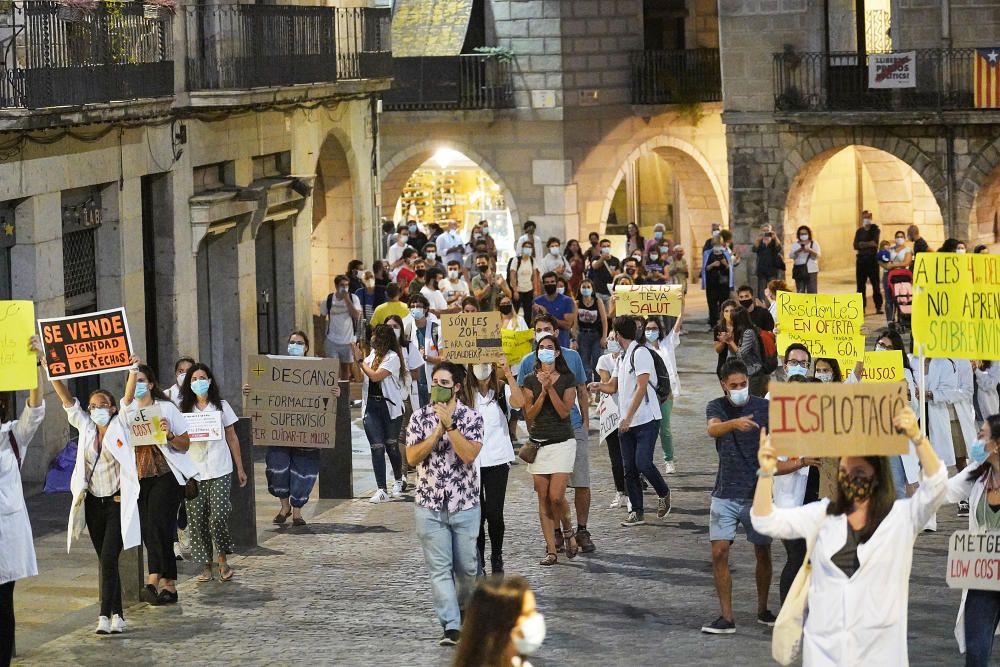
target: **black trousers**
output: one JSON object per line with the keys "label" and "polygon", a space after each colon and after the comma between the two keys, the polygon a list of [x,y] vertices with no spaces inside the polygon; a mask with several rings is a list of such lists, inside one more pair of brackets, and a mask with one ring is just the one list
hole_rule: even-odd
{"label": "black trousers", "polygon": [[123,617],[122,592],[118,564],[123,545],[121,534],[120,501],[116,502],[114,496],[101,498],[88,493],[85,499],[85,519],[92,543],[99,558],[100,570],[100,616],[112,617],[113,613]]}
{"label": "black trousers", "polygon": [[477,546],[481,561],[485,561],[485,537],[487,523],[491,548],[491,557],[498,557],[502,555],[505,526],[503,512],[510,467],[509,463],[495,466],[489,466],[480,468],[481,488],[481,520],[479,534],[477,540]]}
{"label": "black trousers", "polygon": [[863,307],[866,306],[867,301],[866,296],[866,283],[870,282],[872,287],[872,297],[877,310],[881,310],[883,305],[883,299],[881,291],[881,284],[877,259],[874,257],[858,257],[856,260],[856,287],[858,292],[862,295]]}
{"label": "black trousers", "polygon": [[519,292],[517,296],[517,302],[514,303],[515,315],[518,309],[522,311],[525,321],[530,328],[532,321],[533,301],[535,296],[533,291],[528,291],[526,292]]}
{"label": "black trousers", "polygon": [[9,667],[13,657],[15,634],[15,624],[13,600],[14,580],[0,585],[0,667]]}
{"label": "black trousers", "polygon": [[781,573],[779,583],[779,590],[780,602],[783,603],[798,572],[803,565],[807,547],[806,539],[794,539],[792,540],[781,540],[786,552],[786,561]]}
{"label": "black trousers", "polygon": [[619,432],[616,430],[609,434],[606,440],[607,447],[611,464],[611,468],[616,491],[625,494],[624,471],[619,439]]}
{"label": "black trousers", "polygon": [[182,497],[183,489],[178,483],[172,472],[156,477],[140,479],[139,511],[142,537],[147,553],[148,572],[170,580],[177,580],[177,572],[175,556],[173,550],[173,533],[174,523]]}
{"label": "black trousers", "polygon": [[718,324],[721,313],[721,304],[730,297],[730,291],[727,284],[713,285],[709,284],[706,290],[706,296],[709,312],[709,325],[713,327]]}

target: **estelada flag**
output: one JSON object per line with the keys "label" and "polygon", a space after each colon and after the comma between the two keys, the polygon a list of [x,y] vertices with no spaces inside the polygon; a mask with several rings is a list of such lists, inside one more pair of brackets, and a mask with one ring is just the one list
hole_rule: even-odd
{"label": "estelada flag", "polygon": [[974,69],[973,73],[974,103],[975,108],[1000,108],[1000,47],[992,48],[976,48],[974,55]]}

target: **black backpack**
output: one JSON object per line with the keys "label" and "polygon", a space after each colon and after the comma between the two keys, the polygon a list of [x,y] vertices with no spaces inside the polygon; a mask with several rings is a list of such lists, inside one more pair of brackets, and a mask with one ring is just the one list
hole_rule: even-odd
{"label": "black backpack", "polygon": [[638,345],[633,350],[630,357],[631,367],[631,372],[635,375],[635,355],[637,350],[641,347],[651,354],[656,375],[656,381],[653,385],[658,401],[661,404],[670,398],[671,394],[671,386],[668,372],[665,363],[660,355],[652,350]]}

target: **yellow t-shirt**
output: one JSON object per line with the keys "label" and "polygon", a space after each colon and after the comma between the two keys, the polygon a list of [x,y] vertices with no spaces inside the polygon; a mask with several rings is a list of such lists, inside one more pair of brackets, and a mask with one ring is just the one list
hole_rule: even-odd
{"label": "yellow t-shirt", "polygon": [[407,305],[399,301],[394,302],[388,301],[378,306],[374,311],[370,322],[372,326],[384,323],[387,318],[392,315],[397,315],[401,318],[405,318],[409,313],[409,309]]}

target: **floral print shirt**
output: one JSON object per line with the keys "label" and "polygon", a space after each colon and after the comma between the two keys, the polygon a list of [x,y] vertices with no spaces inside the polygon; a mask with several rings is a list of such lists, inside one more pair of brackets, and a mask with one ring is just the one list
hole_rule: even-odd
{"label": "floral print shirt", "polygon": [[[479,504],[480,488],[478,469],[475,462],[466,465],[452,448],[447,431],[435,445],[429,456],[417,466],[418,478],[416,493],[416,501],[420,506],[433,511],[447,511],[452,513],[473,508]],[[406,442],[407,447],[412,447],[427,439],[440,422],[431,404],[413,413],[407,429]],[[452,419],[464,437],[469,441],[481,443],[483,439],[484,425],[482,416],[474,410],[458,402]]]}

